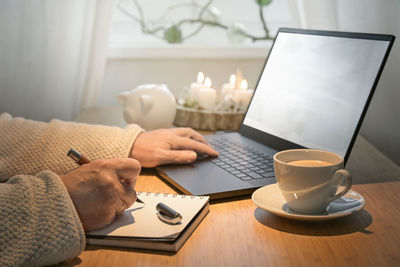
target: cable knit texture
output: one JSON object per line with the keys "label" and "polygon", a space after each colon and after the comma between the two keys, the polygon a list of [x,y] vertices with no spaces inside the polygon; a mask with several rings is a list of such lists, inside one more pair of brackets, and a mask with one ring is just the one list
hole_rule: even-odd
{"label": "cable knit texture", "polygon": [[18,175],[13,177],[4,184],[0,185],[0,255],[0,266],[37,266],[53,264],[75,257],[83,251],[85,244],[85,234],[77,213],[66,189],[57,175],[50,171],[43,171],[36,176]]}
{"label": "cable knit texture", "polygon": [[57,120],[53,120],[49,123],[38,122],[21,118],[12,118],[9,114],[5,113],[0,116],[0,179],[9,178],[18,174],[25,174],[34,175],[40,171],[49,169],[58,174],[62,174],[69,170],[76,168],[76,163],[66,155],[70,148],[73,148],[84,154],[90,159],[128,157],[133,143],[137,136],[142,130],[138,125],[129,125],[124,129],[116,127],[69,122]]}
{"label": "cable knit texture", "polygon": [[54,264],[74,257],[80,254],[84,248],[85,240],[84,231],[74,206],[64,185],[57,174],[62,174],[71,169],[76,168],[76,163],[65,155],[69,149],[73,148],[87,155],[90,159],[128,157],[134,141],[142,129],[136,125],[130,125],[123,129],[115,127],[68,122],[53,120],[49,123],[40,122],[13,117],[5,113],[0,116],[0,266],[33,266]]}

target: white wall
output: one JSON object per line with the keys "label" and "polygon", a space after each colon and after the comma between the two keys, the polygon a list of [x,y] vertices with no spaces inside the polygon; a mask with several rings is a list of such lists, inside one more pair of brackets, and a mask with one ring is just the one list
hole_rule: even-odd
{"label": "white wall", "polygon": [[209,58],[205,59],[133,59],[129,60],[113,59],[108,61],[106,71],[105,79],[100,96],[99,105],[103,106],[114,105],[118,105],[115,95],[121,91],[130,90],[140,84],[149,83],[163,83],[167,84],[171,91],[177,95],[183,90],[184,86],[189,86],[191,82],[195,81],[198,72],[202,71],[211,78],[213,84],[216,88],[224,83],[228,82],[230,74],[235,73],[237,68],[240,68],[244,76],[249,81],[249,86],[254,88],[265,60],[263,59],[246,58],[242,59],[218,59]]}

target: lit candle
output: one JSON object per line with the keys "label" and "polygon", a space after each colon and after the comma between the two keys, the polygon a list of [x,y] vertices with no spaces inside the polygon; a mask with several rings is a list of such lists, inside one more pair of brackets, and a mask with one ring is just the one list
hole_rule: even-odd
{"label": "lit candle", "polygon": [[221,91],[221,98],[223,99],[226,95],[230,94],[233,95],[235,90],[235,86],[236,76],[233,74],[231,74],[229,81],[229,83],[225,83],[222,88]]}
{"label": "lit candle", "polygon": [[248,85],[247,80],[243,79],[241,82],[240,87],[241,90],[247,90],[248,89]]}
{"label": "lit candle", "polygon": [[243,75],[241,71],[239,70],[241,69],[237,69],[236,73],[235,86],[236,89],[240,89],[241,84],[243,79]]}
{"label": "lit candle", "polygon": [[238,104],[240,109],[246,109],[249,104],[254,91],[255,90],[249,89],[247,89],[248,85],[247,81],[244,78],[241,82],[240,87],[240,89],[235,91],[234,96],[234,101]]}
{"label": "lit candle", "polygon": [[211,88],[211,82],[210,78],[207,77],[204,82],[204,87],[199,90],[197,94],[198,98],[199,106],[205,109],[211,110],[215,107],[216,103],[216,90],[213,88]]}
{"label": "lit candle", "polygon": [[198,100],[198,91],[202,88],[204,87],[203,80],[204,82],[204,74],[203,72],[199,72],[197,76],[197,81],[192,83],[191,82],[190,89],[190,97],[195,100]]}

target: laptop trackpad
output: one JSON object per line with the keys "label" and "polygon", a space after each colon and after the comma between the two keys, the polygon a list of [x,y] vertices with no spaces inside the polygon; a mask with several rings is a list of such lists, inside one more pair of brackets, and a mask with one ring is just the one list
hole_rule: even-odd
{"label": "laptop trackpad", "polygon": [[243,181],[221,169],[216,166],[208,160],[198,161],[195,164],[183,165],[163,166],[158,168],[160,172],[164,173],[168,177],[173,179],[173,183],[179,184],[178,188],[182,187],[194,195],[206,195],[224,192],[234,191],[254,187],[250,183]]}

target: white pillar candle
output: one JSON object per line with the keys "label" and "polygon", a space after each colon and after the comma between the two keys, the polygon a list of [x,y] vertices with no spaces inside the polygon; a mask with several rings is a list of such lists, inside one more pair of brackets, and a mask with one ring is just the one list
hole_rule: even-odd
{"label": "white pillar candle", "polygon": [[216,90],[212,88],[201,88],[198,92],[198,98],[199,106],[205,109],[211,110],[215,107],[216,103]]}
{"label": "white pillar candle", "polygon": [[233,73],[230,77],[230,81],[229,83],[225,83],[222,87],[221,92],[221,99],[224,99],[225,96],[229,94],[233,95],[235,90],[235,83],[236,77]]}
{"label": "white pillar candle", "polygon": [[192,84],[191,82],[190,88],[190,92],[189,97],[192,99],[197,101],[198,99],[198,93],[200,89],[204,87],[204,85],[203,84],[199,84],[194,82]]}
{"label": "white pillar candle", "polygon": [[189,96],[193,99],[198,101],[198,92],[200,89],[204,87],[203,80],[204,82],[204,76],[203,72],[199,72],[197,76],[197,81],[192,83],[191,82]]}
{"label": "white pillar candle", "polygon": [[236,90],[234,96],[234,101],[239,105],[240,109],[246,109],[249,104],[254,91],[255,90],[249,89],[247,90]]}
{"label": "white pillar candle", "polygon": [[247,89],[248,85],[247,81],[244,79],[243,79],[240,85],[240,89],[236,90],[234,94],[234,100],[238,105],[240,109],[246,109],[250,102],[252,96],[254,92],[255,91],[251,89]]}
{"label": "white pillar candle", "polygon": [[198,98],[199,106],[205,109],[211,110],[215,108],[216,102],[216,90],[213,88],[211,88],[211,81],[207,76],[204,83],[204,87],[199,90],[197,94]]}

